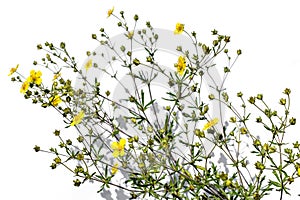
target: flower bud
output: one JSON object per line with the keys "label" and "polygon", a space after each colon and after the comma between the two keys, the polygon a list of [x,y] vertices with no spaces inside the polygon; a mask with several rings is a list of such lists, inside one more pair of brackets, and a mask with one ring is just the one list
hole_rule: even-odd
{"label": "flower bud", "polygon": [[97,35],[96,34],[92,34],[92,39],[97,39]]}

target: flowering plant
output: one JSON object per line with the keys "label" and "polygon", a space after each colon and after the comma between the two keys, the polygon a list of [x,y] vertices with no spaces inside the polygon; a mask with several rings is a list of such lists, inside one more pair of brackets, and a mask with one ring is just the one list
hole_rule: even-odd
{"label": "flowering plant", "polygon": [[[99,34],[91,35],[106,51],[87,51],[88,59],[85,63],[83,69],[79,68],[76,60],[69,53],[64,42],[57,46],[48,42],[36,46],[40,50],[44,50],[47,54],[39,61],[34,61],[34,65],[48,69],[53,76],[53,80],[43,81],[42,70],[31,70],[27,79],[18,70],[19,65],[9,71],[13,81],[21,83],[20,92],[28,99],[46,109],[51,108],[56,110],[63,118],[66,128],[75,129],[78,133],[70,138],[58,129],[53,131],[59,142],[58,147],[52,147],[48,150],[35,146],[33,150],[49,153],[54,156],[50,167],[54,169],[62,165],[75,176],[74,185],[79,186],[87,181],[99,182],[99,192],[105,192],[106,188],[115,187],[125,192],[128,198],[185,199],[261,199],[273,190],[280,191],[279,199],[283,199],[284,194],[290,194],[289,187],[300,175],[300,144],[297,140],[291,144],[284,141],[288,126],[296,125],[296,119],[290,116],[290,98],[291,90],[287,88],[283,92],[284,96],[278,100],[282,110],[270,108],[261,93],[251,97],[246,101],[242,92],[238,92],[236,98],[242,103],[237,107],[230,99],[224,84],[238,57],[243,53],[238,49],[232,59],[227,47],[231,40],[230,36],[219,34],[217,30],[211,31],[214,37],[211,46],[198,41],[196,32],[186,32],[184,24],[177,23],[174,31],[169,39],[184,34],[188,36],[192,48],[186,49],[184,43],[175,47],[178,55],[170,71],[160,63],[160,51],[157,47],[161,37],[153,27],[150,22],[146,22],[146,29],[137,30],[138,15],[134,15],[134,28],[130,28],[122,10],[117,16],[112,8],[108,13],[108,17],[115,17],[120,28],[124,29],[125,33],[121,44],[115,42],[102,27]],[[227,66],[221,69],[224,77],[220,80],[216,75],[216,70],[221,70],[215,62],[217,57],[226,59]],[[266,138],[261,138],[255,132],[253,122],[258,123],[264,130]],[[156,84],[166,84],[169,90],[160,94]],[[65,75],[71,72],[77,75],[76,85]],[[99,74],[109,76],[109,83],[99,79]],[[257,113],[254,120],[248,110],[254,108]],[[142,55],[133,50],[136,46],[143,50]],[[116,85],[119,92],[112,94],[111,90]],[[209,92],[205,93],[205,83],[208,83]],[[104,60],[107,67],[99,66]],[[243,153],[251,152],[252,157]]]}

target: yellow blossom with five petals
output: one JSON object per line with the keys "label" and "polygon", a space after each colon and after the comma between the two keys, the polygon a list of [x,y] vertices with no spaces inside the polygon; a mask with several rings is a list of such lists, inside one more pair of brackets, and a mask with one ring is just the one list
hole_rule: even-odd
{"label": "yellow blossom with five petals", "polygon": [[24,94],[27,90],[28,90],[29,86],[30,83],[26,80],[22,85],[20,91],[20,92]]}
{"label": "yellow blossom with five petals", "polygon": [[92,59],[89,59],[85,65],[84,68],[85,66],[86,71],[90,69],[92,66]]}
{"label": "yellow blossom with five petals", "polygon": [[42,81],[41,76],[42,76],[42,72],[40,71],[31,70],[30,72],[30,76],[28,77],[28,81],[32,83],[35,83],[36,85],[40,85]]}
{"label": "yellow blossom with five petals", "polygon": [[62,75],[60,74],[62,73],[55,73],[52,80],[54,81],[55,80]]}
{"label": "yellow blossom with five petals", "polygon": [[203,131],[208,129],[217,124],[219,120],[217,119],[219,118],[215,118],[213,119],[204,125],[203,130]]}
{"label": "yellow blossom with five petals", "polygon": [[118,163],[115,163],[112,168],[111,171],[112,175],[113,174],[117,173],[118,169]]}
{"label": "yellow blossom with five petals", "polygon": [[185,70],[186,66],[186,64],[185,57],[181,56],[179,56],[178,61],[175,65],[176,69],[177,67],[177,72],[178,72],[180,76],[182,76]]}
{"label": "yellow blossom with five petals", "polygon": [[71,126],[74,126],[80,123],[82,120],[85,114],[84,115],[84,111],[80,111],[76,116],[75,115],[71,123]]}
{"label": "yellow blossom with five petals", "polygon": [[178,23],[177,22],[176,27],[174,31],[174,34],[181,34],[184,30],[184,24]]}
{"label": "yellow blossom with five petals", "polygon": [[50,96],[49,100],[52,106],[53,105],[55,108],[59,103],[63,102],[62,101],[59,95],[55,95],[57,96],[51,97]]}
{"label": "yellow blossom with five petals", "polygon": [[109,17],[113,14],[114,8],[113,6],[111,10],[110,8],[107,13],[109,15],[106,17]]}
{"label": "yellow blossom with five petals", "polygon": [[124,156],[125,154],[125,150],[124,152],[126,141],[127,140],[123,138],[118,142],[112,142],[111,147],[113,151],[113,156],[116,158],[120,156]]}
{"label": "yellow blossom with five petals", "polygon": [[11,72],[7,75],[10,76],[17,71],[17,70],[19,66],[19,64],[16,64],[18,65],[14,68],[11,68],[10,71]]}

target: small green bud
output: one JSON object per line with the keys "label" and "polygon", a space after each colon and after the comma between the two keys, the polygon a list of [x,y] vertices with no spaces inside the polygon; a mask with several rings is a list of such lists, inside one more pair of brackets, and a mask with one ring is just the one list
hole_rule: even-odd
{"label": "small green bud", "polygon": [[230,69],[228,67],[224,67],[224,73],[226,73],[230,72]]}
{"label": "small green bud", "polygon": [[77,141],[80,142],[80,143],[84,141],[84,137],[80,136],[78,138],[77,136]]}
{"label": "small green bud", "polygon": [[245,127],[243,127],[241,128],[240,129],[241,134],[244,134],[242,135],[247,134],[248,131],[247,130]]}
{"label": "small green bud", "polygon": [[168,111],[170,111],[171,107],[170,106],[166,106],[165,109]]}
{"label": "small green bud", "polygon": [[226,36],[225,35],[224,40],[226,43],[230,42],[230,36]]}
{"label": "small green bud", "polygon": [[34,152],[39,152],[40,151],[40,147],[36,145],[35,145],[33,149],[36,151]]}
{"label": "small green bud", "polygon": [[137,67],[140,63],[140,62],[136,57],[133,61],[133,62]]}
{"label": "small green bud", "polygon": [[151,57],[149,55],[146,59],[148,63],[149,61],[151,63],[153,61]]}
{"label": "small green bud", "polygon": [[37,47],[38,51],[39,50],[43,48],[41,44],[38,44]]}
{"label": "small green bud", "polygon": [[67,146],[62,142],[59,143],[61,144],[57,145],[61,148],[63,148]]}
{"label": "small green bud", "polygon": [[196,85],[192,85],[190,88],[192,92],[196,92],[197,88],[197,86]]}
{"label": "small green bud", "polygon": [[243,93],[242,92],[238,92],[237,95],[237,97],[242,97],[243,95]]}
{"label": "small green bud", "polygon": [[236,121],[236,117],[230,117],[230,120],[229,120],[231,123],[235,123]]}
{"label": "small green bud", "polygon": [[250,104],[255,104],[255,97],[250,97],[249,100],[248,100]]}
{"label": "small green bud", "polygon": [[218,31],[214,29],[215,30],[210,31],[212,32],[212,35],[217,35],[218,33]]}
{"label": "small green bud", "polygon": [[263,94],[258,94],[257,97],[258,100],[262,100],[263,98]]}
{"label": "small green bud", "polygon": [[181,111],[185,108],[184,107],[183,105],[178,105],[178,107],[177,107],[179,111]]}
{"label": "small green bud", "polygon": [[119,23],[117,24],[119,27],[123,25],[122,24],[121,22],[117,22]]}
{"label": "small green bud", "polygon": [[139,137],[138,136],[134,136],[134,141],[137,142],[139,141]]}
{"label": "small green bud", "polygon": [[228,94],[225,92],[223,92],[222,95],[225,102],[228,102],[229,98]]}
{"label": "small green bud", "polygon": [[104,32],[104,28],[100,28],[100,32]]}
{"label": "small green bud", "polygon": [[129,98],[130,103],[131,102],[135,102],[135,97],[131,96]]}
{"label": "small green bud", "polygon": [[204,75],[204,71],[202,70],[199,71],[199,76],[203,77],[202,76]]}
{"label": "small green bud", "polygon": [[148,21],[147,20],[146,25],[148,28],[151,27],[151,23]]}
{"label": "small green bud", "polygon": [[153,128],[150,126],[148,126],[147,129],[148,132],[151,133],[153,132]]}
{"label": "small green bud", "polygon": [[204,131],[202,131],[199,129],[195,129],[194,132],[195,135],[199,137],[204,138],[205,136],[205,135]]}
{"label": "small green bud", "polygon": [[57,167],[56,163],[53,163],[50,165],[51,169],[55,169]]}
{"label": "small green bud", "polygon": [[135,138],[132,137],[128,138],[128,143],[133,143],[134,139]]}
{"label": "small green bud", "polygon": [[136,22],[139,18],[138,15],[134,15],[134,19]]}
{"label": "small green bud", "polygon": [[77,154],[77,159],[79,160],[83,160],[84,158],[84,154],[80,153]]}
{"label": "small green bud", "polygon": [[96,34],[92,34],[92,39],[97,39],[97,35]]}
{"label": "small green bud", "polygon": [[214,46],[217,46],[218,44],[218,40],[214,40],[213,43]]}
{"label": "small green bud", "polygon": [[69,139],[67,139],[66,142],[67,145],[72,145],[72,141]]}
{"label": "small green bud", "polygon": [[126,49],[125,46],[122,45],[120,48],[120,49],[123,53]]}
{"label": "small green bud", "polygon": [[136,124],[136,118],[133,118],[132,116],[131,121],[132,123]]}
{"label": "small green bud", "polygon": [[73,179],[74,186],[79,187],[81,185],[81,181],[78,179],[74,180]]}
{"label": "small green bud", "polygon": [[286,88],[283,93],[287,95],[289,95],[291,92],[292,91],[288,88]]}
{"label": "small green bud", "polygon": [[291,117],[293,118],[289,119],[290,126],[291,125],[295,125],[296,123],[296,118]]}
{"label": "small green bud", "polygon": [[62,49],[65,49],[65,44],[66,43],[62,42],[61,41],[60,46]]}
{"label": "small green bud", "polygon": [[154,144],[154,140],[150,139],[147,141],[147,144],[151,146],[152,145]]}
{"label": "small green bud", "polygon": [[207,97],[211,100],[215,99],[215,96],[212,94],[211,94]]}
{"label": "small green bud", "polygon": [[257,169],[262,170],[266,169],[265,168],[264,164],[258,161],[255,163],[256,170]]}
{"label": "small green bud", "polygon": [[260,140],[256,139],[253,143],[254,147],[255,145],[256,147],[261,145],[261,144]]}
{"label": "small green bud", "polygon": [[228,54],[226,53],[228,53],[228,49],[224,49],[224,53]]}
{"label": "small green bud", "polygon": [[238,50],[237,51],[237,55],[241,55],[242,54],[242,50],[240,49]]}
{"label": "small green bud", "polygon": [[286,99],[282,98],[281,98],[279,103],[282,105],[285,105],[286,103]]}
{"label": "small green bud", "polygon": [[204,54],[208,54],[210,51],[209,47],[208,47],[204,44],[202,44],[202,49],[204,53]]}
{"label": "small green bud", "polygon": [[55,157],[57,158],[54,158],[54,162],[57,164],[60,164],[61,163],[61,159],[59,157]]}
{"label": "small green bud", "polygon": [[52,133],[56,136],[59,136],[60,134],[60,130],[56,130]]}
{"label": "small green bud", "polygon": [[293,142],[293,147],[295,148],[299,148],[300,146],[299,142],[297,140],[294,144]]}
{"label": "small green bud", "polygon": [[259,123],[263,122],[262,121],[262,119],[263,118],[260,117],[256,118],[256,122]]}

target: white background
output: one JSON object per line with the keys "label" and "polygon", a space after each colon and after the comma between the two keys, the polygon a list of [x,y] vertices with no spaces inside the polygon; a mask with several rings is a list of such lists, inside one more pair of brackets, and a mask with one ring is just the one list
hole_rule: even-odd
{"label": "white background", "polygon": [[[77,189],[72,184],[72,176],[60,168],[54,171],[49,168],[52,157],[41,153],[35,153],[32,148],[36,143],[46,147],[57,143],[51,132],[58,126],[60,120],[54,112],[44,110],[38,106],[32,105],[30,101],[25,101],[19,91],[19,85],[12,83],[7,75],[10,68],[20,64],[19,70],[26,74],[33,68],[32,61],[39,58],[36,49],[36,44],[48,41],[57,43],[65,41],[69,50],[77,59],[78,63],[82,64],[86,57],[85,51],[94,49],[99,45],[91,39],[91,34],[97,32],[100,27],[105,27],[112,36],[120,33],[115,20],[107,19],[107,10],[114,6],[116,11],[124,10],[129,19],[136,13],[139,14],[142,24],[149,19],[154,27],[173,30],[176,23],[180,22],[185,24],[187,29],[196,31],[200,40],[207,41],[211,38],[210,31],[214,28],[227,35],[231,35],[232,40],[230,48],[233,52],[239,48],[243,49],[243,54],[236,65],[228,81],[229,92],[233,94],[243,90],[246,96],[264,93],[268,100],[276,105],[283,89],[287,87],[292,88],[292,108],[294,116],[299,118],[299,111],[300,91],[299,82],[300,54],[299,50],[300,42],[299,38],[300,34],[299,22],[300,16],[298,1],[288,0],[284,1],[268,0],[235,1],[231,0],[166,1],[118,0],[87,0],[83,1],[75,0],[12,0],[0,2],[0,86],[1,92],[0,105],[1,109],[0,122],[2,129],[0,133],[0,199],[29,199],[33,200],[68,199],[102,199],[95,193],[96,189],[87,184]],[[299,127],[288,133],[291,139],[300,139]]]}

